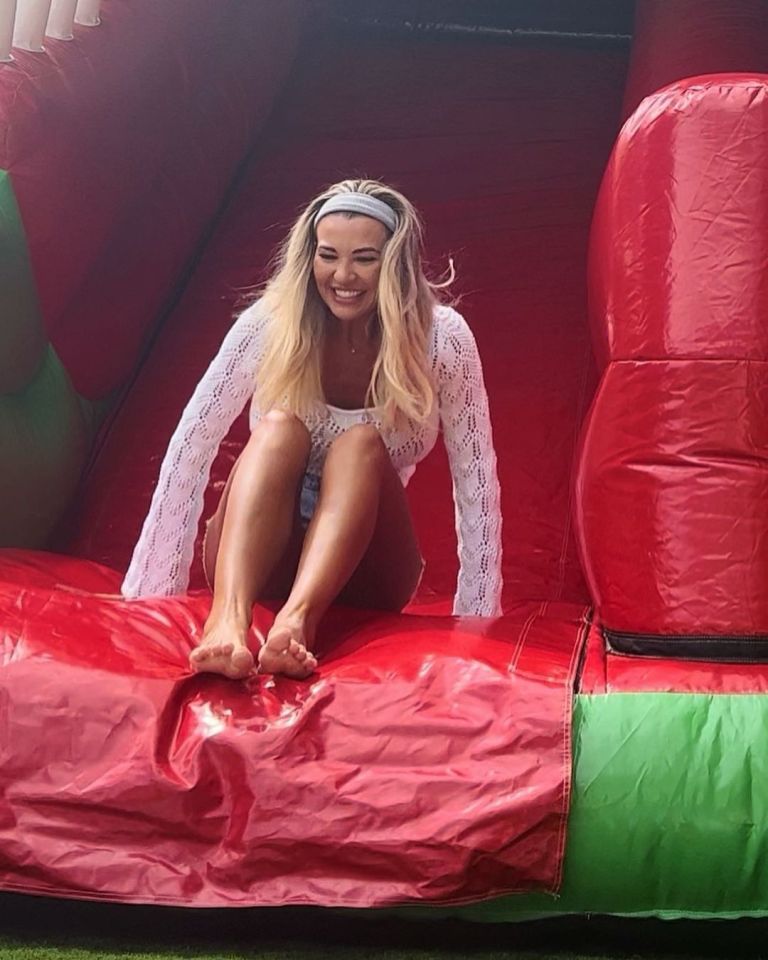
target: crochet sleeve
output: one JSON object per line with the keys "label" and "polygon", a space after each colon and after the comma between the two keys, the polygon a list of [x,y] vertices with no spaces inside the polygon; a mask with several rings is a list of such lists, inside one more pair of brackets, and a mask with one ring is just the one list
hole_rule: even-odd
{"label": "crochet sleeve", "polygon": [[177,594],[186,591],[198,524],[212,464],[222,440],[254,391],[256,373],[263,350],[265,318],[258,302],[243,313],[228,332],[216,356],[197,386],[180,419],[162,463],[159,478],[146,519],[121,588],[123,595],[128,598]]}
{"label": "crochet sleeve", "polygon": [[500,493],[487,399],[481,364],[474,338],[463,317],[452,308],[438,307],[435,319],[437,380],[440,418],[452,476],[460,567],[453,609],[455,615],[497,616],[501,611],[501,528]]}

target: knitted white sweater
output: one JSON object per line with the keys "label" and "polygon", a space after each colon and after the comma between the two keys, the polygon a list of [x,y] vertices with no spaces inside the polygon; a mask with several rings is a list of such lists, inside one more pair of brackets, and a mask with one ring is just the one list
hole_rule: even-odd
{"label": "knitted white sweater", "polygon": [[[429,352],[439,400],[427,423],[394,430],[383,428],[374,409],[347,410],[325,405],[304,420],[312,439],[308,471],[321,475],[324,458],[333,440],[354,424],[368,422],[377,426],[403,483],[407,483],[418,464],[433,447],[441,425],[452,475],[460,565],[453,614],[491,616],[500,614],[501,574],[501,525],[499,488],[485,387],[475,341],[463,317],[451,308],[439,305],[436,309]],[[123,596],[130,598],[181,593],[187,588],[196,534],[211,467],[220,443],[252,394],[264,352],[267,318],[258,302],[239,316],[186,406],[163,461],[151,505],[122,587]],[[250,414],[252,429],[260,414],[252,400]]]}

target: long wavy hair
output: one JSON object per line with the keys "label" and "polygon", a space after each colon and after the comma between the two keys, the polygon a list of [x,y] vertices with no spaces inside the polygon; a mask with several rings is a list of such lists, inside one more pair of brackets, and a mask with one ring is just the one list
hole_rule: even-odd
{"label": "long wavy hair", "polygon": [[384,245],[377,295],[377,320],[381,338],[365,404],[377,408],[384,424],[393,427],[403,416],[417,423],[426,421],[435,401],[427,348],[439,286],[430,282],[421,270],[422,224],[412,204],[397,191],[375,180],[355,179],[335,183],[313,199],[298,218],[278,252],[274,270],[262,293],[265,310],[270,319],[264,358],[256,387],[257,404],[263,411],[278,405],[301,417],[323,401],[320,358],[328,311],[318,292],[312,271],[316,242],[314,219],[321,206],[333,195],[348,193],[368,194],[391,206],[397,216],[397,226]]}

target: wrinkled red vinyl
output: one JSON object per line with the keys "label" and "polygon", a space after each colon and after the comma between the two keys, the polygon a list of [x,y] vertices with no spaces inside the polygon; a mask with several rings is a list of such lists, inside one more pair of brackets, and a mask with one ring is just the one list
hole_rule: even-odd
{"label": "wrinkled red vinyl", "polygon": [[[321,669],[306,683],[259,676],[246,684],[188,673],[186,658],[201,629],[210,599],[205,594],[133,603],[90,591],[115,589],[117,576],[88,562],[4,550],[0,557],[0,620],[3,624],[3,796],[0,802],[0,886],[6,889],[104,899],[203,906],[303,904],[370,906],[412,901],[448,903],[532,888],[555,890],[559,884],[569,795],[571,686],[585,623],[581,608],[567,604],[522,603],[499,621],[381,615],[338,610],[328,619],[320,645]],[[268,623],[268,611],[258,611],[257,622]]]}
{"label": "wrinkled red vinyl", "polygon": [[601,620],[610,630],[669,637],[765,636],[768,632],[768,476],[765,453],[768,442],[768,339],[765,320],[768,298],[765,269],[768,219],[768,76],[733,74],[689,78],[645,99],[619,135],[598,196],[591,238],[590,283],[592,318],[605,370],[584,431],[575,502],[586,576]]}

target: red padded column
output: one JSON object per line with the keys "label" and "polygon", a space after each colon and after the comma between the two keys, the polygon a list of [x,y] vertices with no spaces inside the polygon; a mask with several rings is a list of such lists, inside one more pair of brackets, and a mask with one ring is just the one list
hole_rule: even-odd
{"label": "red padded column", "polygon": [[742,72],[768,72],[768,1],[760,0],[636,0],[632,53],[624,99],[623,117],[628,117],[645,97],[672,83],[682,79],[707,73]]}
{"label": "red padded column", "polygon": [[686,80],[646,99],[620,134],[603,181],[596,208],[590,251],[590,291],[593,326],[607,365],[586,426],[578,478],[577,519],[586,573],[604,626],[612,631],[653,636],[700,637],[768,636],[768,172],[768,75],[722,75]]}

